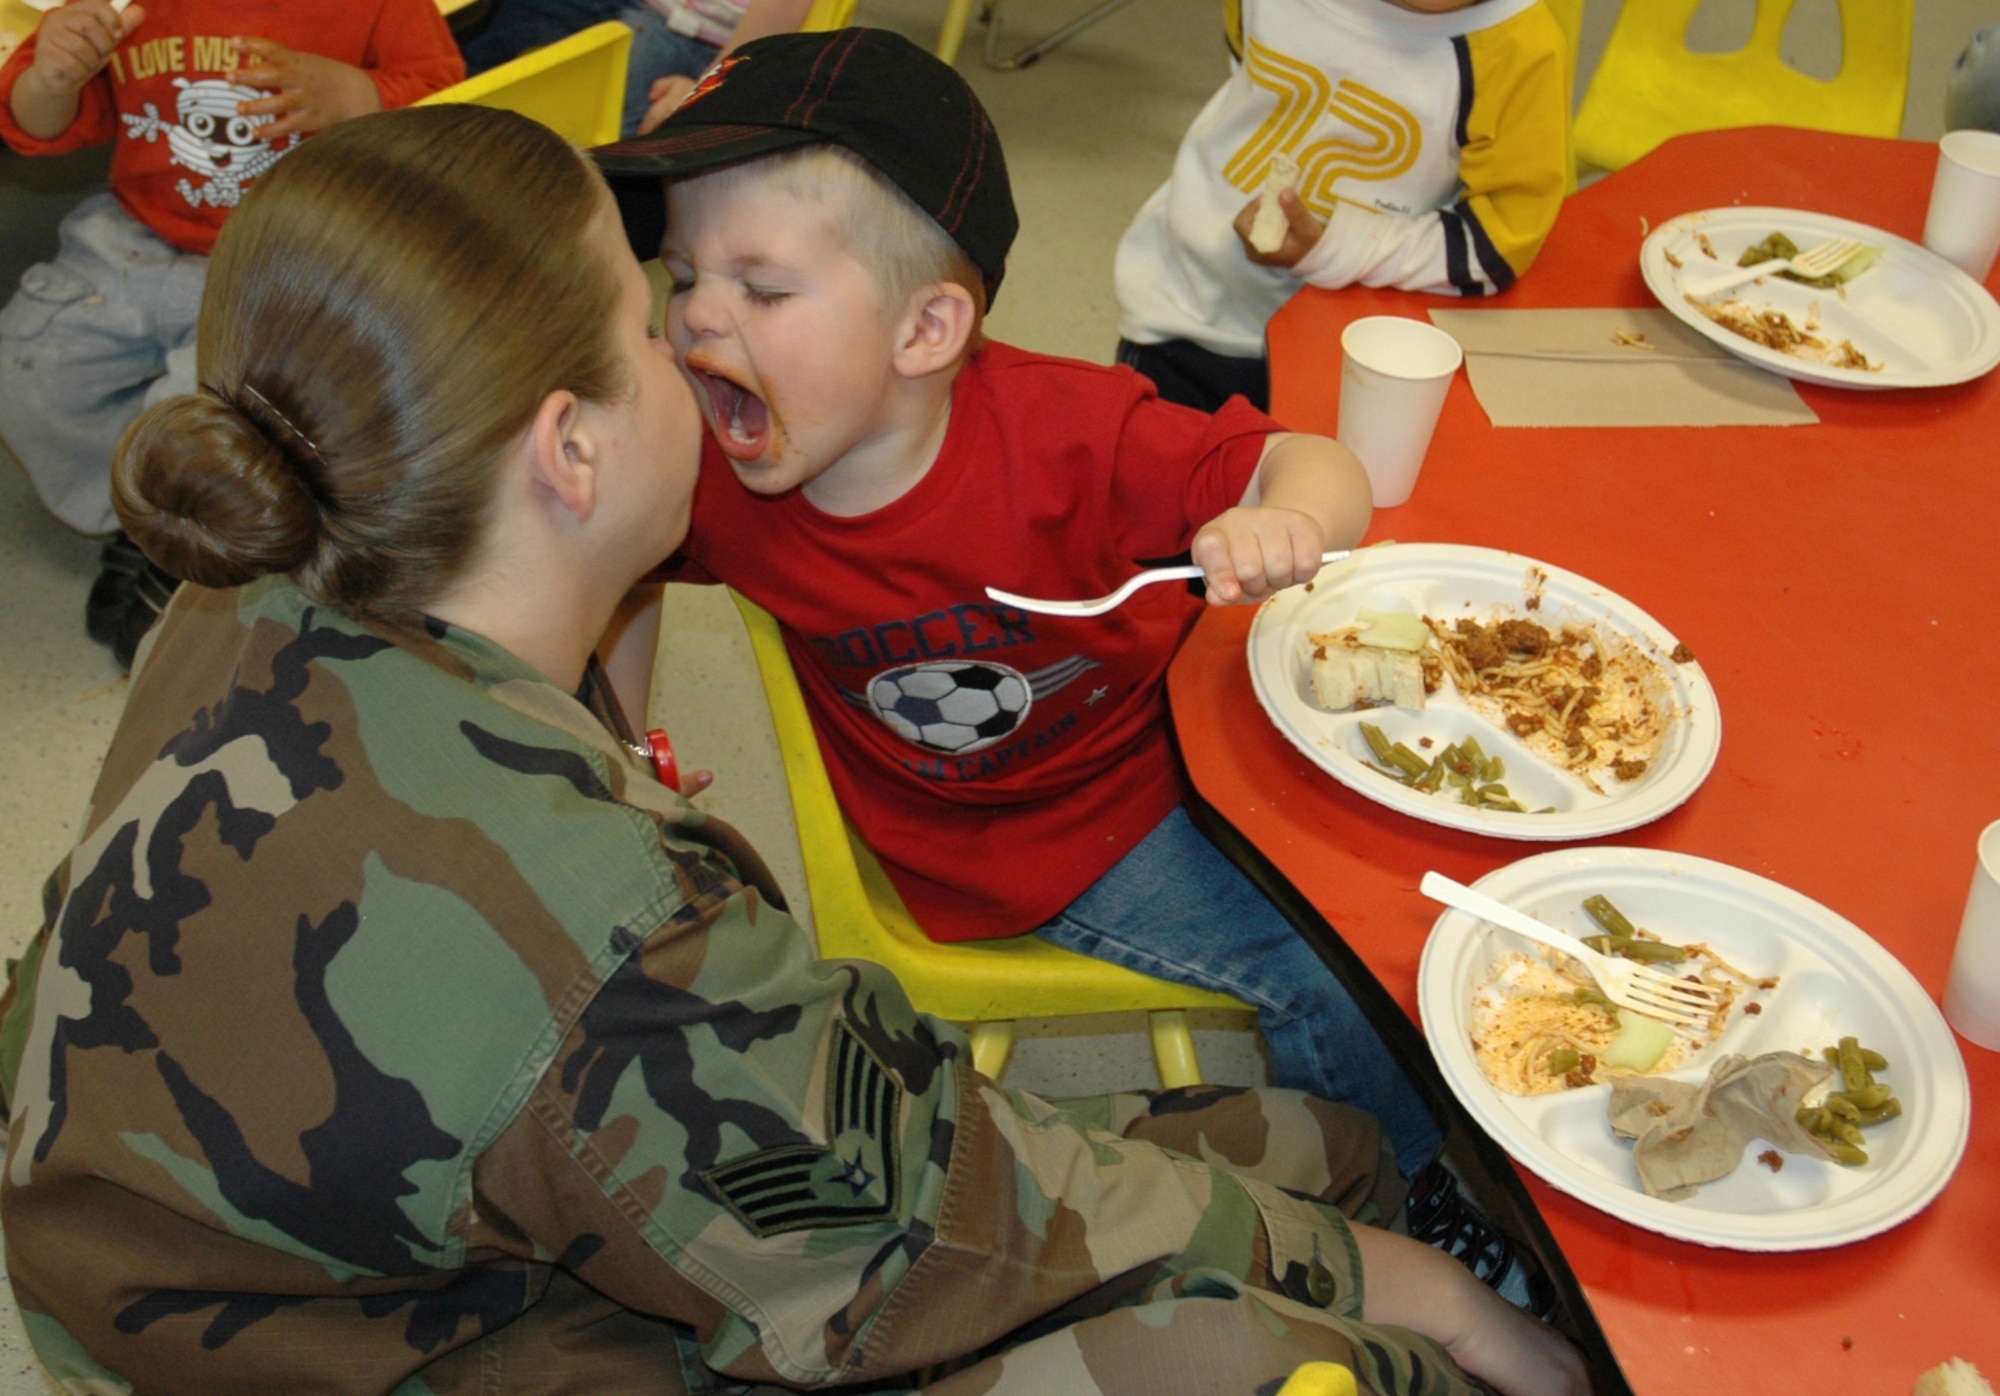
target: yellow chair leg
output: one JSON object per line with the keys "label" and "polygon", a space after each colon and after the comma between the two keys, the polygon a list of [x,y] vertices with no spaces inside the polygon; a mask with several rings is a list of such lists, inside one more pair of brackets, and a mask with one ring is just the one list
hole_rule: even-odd
{"label": "yellow chair leg", "polygon": [[1014,1022],[1010,1020],[980,1022],[972,1025],[970,1032],[974,1067],[982,1074],[996,1081],[1003,1075],[1009,1059],[1014,1039]]}
{"label": "yellow chair leg", "polygon": [[1156,1064],[1163,1087],[1170,1088],[1200,1084],[1202,1079],[1186,1011],[1178,1009],[1153,1011],[1149,1015],[1149,1027]]}
{"label": "yellow chair leg", "polygon": [[1339,1364],[1325,1361],[1312,1361],[1297,1367],[1280,1389],[1278,1396],[1355,1396],[1357,1386],[1352,1370]]}
{"label": "yellow chair leg", "polygon": [[940,33],[936,54],[947,65],[954,65],[968,24],[974,0],[950,0]]}

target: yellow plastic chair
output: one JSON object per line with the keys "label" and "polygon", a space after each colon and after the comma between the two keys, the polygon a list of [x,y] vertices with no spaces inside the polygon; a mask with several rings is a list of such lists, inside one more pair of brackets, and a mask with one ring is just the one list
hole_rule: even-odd
{"label": "yellow plastic chair", "polygon": [[578,146],[587,147],[613,142],[619,138],[632,31],[619,21],[606,21],[516,58],[422,99],[418,104],[467,103],[514,111],[542,122]]}
{"label": "yellow plastic chair", "polygon": [[[948,0],[935,53],[945,64],[955,64],[970,17],[975,0]],[[805,31],[822,31],[843,28],[853,23],[858,0],[814,0],[813,6],[801,28]]]}
{"label": "yellow plastic chair", "polygon": [[1675,134],[1772,123],[1853,134],[1895,137],[1900,133],[1908,89],[1914,0],[1840,0],[1842,68],[1833,80],[1816,79],[1786,64],[1779,47],[1795,0],[1757,0],[1753,32],[1744,48],[1728,53],[1695,53],[1688,49],[1685,36],[1702,0],[1628,0],[1621,10],[1606,49],[1575,118],[1574,143],[1578,159],[1604,170],[1622,169]]}
{"label": "yellow plastic chair", "polygon": [[1303,1364],[1294,1370],[1279,1390],[1278,1396],[1356,1396],[1357,1384],[1352,1371],[1343,1365],[1328,1361],[1315,1361]]}
{"label": "yellow plastic chair", "polygon": [[[1567,47],[1567,63],[1564,93],[1565,112],[1571,114],[1573,122],[1576,105],[1576,78],[1583,20],[1584,0],[1545,0],[1563,32]],[[1578,187],[1576,159],[1574,155],[1574,141],[1572,137],[1572,149],[1566,193],[1575,193]]]}
{"label": "yellow plastic chair", "polygon": [[941,944],[928,940],[909,913],[879,863],[838,807],[779,626],[771,614],[732,591],[750,637],[766,692],[790,790],[821,956],[873,960],[894,972],[918,1009],[969,1027],[976,1069],[998,1080],[1012,1049],[1016,1018],[1049,1018],[1138,1010],[1148,1011],[1152,1047],[1163,1086],[1197,1085],[1201,1079],[1186,1010],[1198,1008],[1247,1009],[1247,1005],[1224,994],[1180,986],[1058,948],[1031,936],[972,943]]}

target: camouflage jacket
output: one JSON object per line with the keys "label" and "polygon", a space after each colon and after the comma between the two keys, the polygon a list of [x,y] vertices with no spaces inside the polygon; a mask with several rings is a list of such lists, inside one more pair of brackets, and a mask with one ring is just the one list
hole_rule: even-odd
{"label": "camouflage jacket", "polygon": [[1248,1391],[1312,1357],[1349,1361],[1381,1392],[1471,1390],[1426,1340],[1358,1325],[1362,1272],[1346,1218],[1384,1201],[1379,1138],[1368,1118],[1289,1093],[1211,1091],[1052,1104],[979,1078],[957,1030],[914,1012],[888,972],[865,962],[815,961],[795,924],[744,877],[739,840],[661,786],[574,699],[480,636],[436,624],[412,634],[362,626],[271,580],[237,592],[182,588],[135,683],[75,850],[50,883],[49,922],[23,967],[9,1016],[12,1141],[1,1198],[12,1281],[37,1354],[76,1392],[695,1392],[843,1383],[974,1391],[1171,1390]]}

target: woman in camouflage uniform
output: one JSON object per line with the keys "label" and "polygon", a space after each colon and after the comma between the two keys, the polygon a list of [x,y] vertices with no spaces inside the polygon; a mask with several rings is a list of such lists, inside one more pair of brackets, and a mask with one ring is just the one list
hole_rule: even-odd
{"label": "woman in camouflage uniform", "polygon": [[1367,1223],[1395,1212],[1402,1188],[1368,1117],[1295,1094],[1214,1089],[1053,1104],[978,1077],[958,1031],[918,1014],[879,966],[814,960],[753,854],[666,788],[579,703],[592,645],[635,580],[680,541],[695,475],[699,425],[602,182],[576,153],[533,122],[476,107],[437,107],[363,118],[315,139],[258,185],[222,235],[201,319],[201,393],[159,406],[127,438],[117,479],[125,526],[184,586],[149,643],[75,850],[50,882],[49,923],[22,968],[0,1047],[14,1133],[3,1193],[8,1262],[27,1328],[47,1368],[74,1392],[713,1392],[843,1383],[967,1392],[1253,1392],[1311,1358],[1343,1361],[1375,1392],[1539,1392],[1583,1391],[1576,1354],[1441,1253]]}

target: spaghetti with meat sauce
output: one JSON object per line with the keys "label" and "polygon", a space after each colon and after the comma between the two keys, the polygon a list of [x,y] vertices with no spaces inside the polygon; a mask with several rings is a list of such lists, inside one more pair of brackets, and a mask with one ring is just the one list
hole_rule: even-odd
{"label": "spaghetti with meat sauce", "polygon": [[1469,707],[1505,727],[1539,757],[1582,778],[1602,793],[1642,776],[1659,749],[1677,712],[1669,681],[1656,660],[1625,637],[1590,624],[1569,620],[1553,626],[1514,615],[1482,622],[1468,617],[1448,623],[1429,618],[1444,671]]}

